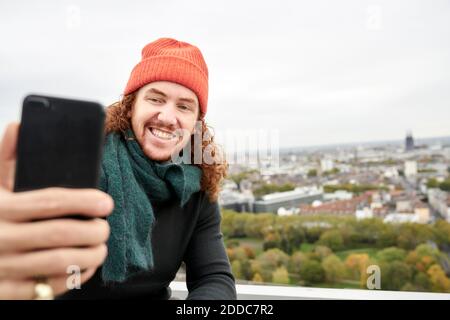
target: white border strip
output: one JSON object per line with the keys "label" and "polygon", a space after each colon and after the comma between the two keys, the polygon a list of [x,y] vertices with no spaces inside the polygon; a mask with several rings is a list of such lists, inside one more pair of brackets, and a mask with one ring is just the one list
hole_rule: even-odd
{"label": "white border strip", "polygon": [[[253,299],[257,300],[272,299],[332,299],[355,300],[450,300],[450,294],[442,293],[416,292],[394,291],[373,290],[353,289],[340,289],[322,288],[298,287],[263,285],[247,285],[237,284],[236,288],[238,296],[245,295],[244,299]],[[175,281],[170,284],[171,291],[187,293],[186,282]]]}

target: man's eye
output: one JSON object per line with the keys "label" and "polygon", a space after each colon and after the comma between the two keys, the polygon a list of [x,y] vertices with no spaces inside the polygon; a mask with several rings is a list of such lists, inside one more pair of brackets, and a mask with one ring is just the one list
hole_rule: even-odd
{"label": "man's eye", "polygon": [[161,101],[161,100],[154,98],[149,98],[146,100],[152,101],[150,102],[160,103]]}
{"label": "man's eye", "polygon": [[184,105],[179,105],[179,108],[183,110],[189,110],[189,107],[188,107]]}

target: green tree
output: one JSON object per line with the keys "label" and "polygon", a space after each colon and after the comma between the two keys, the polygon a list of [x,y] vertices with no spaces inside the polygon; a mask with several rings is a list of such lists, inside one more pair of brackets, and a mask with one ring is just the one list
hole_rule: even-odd
{"label": "green tree", "polygon": [[427,184],[426,184],[428,188],[438,188],[444,191],[450,191],[450,179],[447,179],[440,183],[434,178],[430,178],[429,180],[428,178]]}
{"label": "green tree", "polygon": [[336,281],[345,277],[345,267],[344,263],[340,260],[340,258],[333,254],[328,256],[324,258],[322,262],[322,266],[325,272],[326,280],[332,283],[336,282]]}
{"label": "green tree", "polygon": [[254,260],[252,262],[252,273],[258,273],[261,275],[265,282],[272,282],[272,273],[279,267],[283,266],[288,268],[289,260],[289,256],[284,252],[276,248],[266,251],[260,255]]}
{"label": "green tree", "polygon": [[231,264],[232,272],[235,278],[238,279],[242,279],[241,264],[239,260],[234,260]]}
{"label": "green tree", "polygon": [[416,290],[413,291],[431,291],[432,285],[432,284],[428,275],[423,272],[417,272],[414,277],[413,283],[416,289]]}
{"label": "green tree", "polygon": [[401,261],[405,260],[406,256],[406,251],[402,249],[395,247],[391,247],[382,250],[377,253],[377,259],[381,262],[386,262]]}
{"label": "green tree", "polygon": [[390,263],[386,262],[380,264],[381,276],[381,288],[384,290],[399,290],[405,285],[411,281],[412,275],[412,271],[411,267],[407,264],[403,262],[399,261],[394,261]]}
{"label": "green tree", "polygon": [[245,228],[246,225],[248,220],[252,218],[253,215],[248,213],[240,213],[234,216],[231,224],[231,228],[229,236],[234,238],[235,237],[237,238],[242,237],[246,237]]}
{"label": "green tree", "polygon": [[300,222],[296,220],[297,216],[289,216],[287,217],[281,217],[277,220],[278,222],[276,229],[279,233],[280,237],[279,248],[285,252],[291,255],[294,250],[298,249],[305,238],[305,232]]}
{"label": "green tree", "polygon": [[315,169],[310,169],[307,173],[307,177],[311,178],[312,177],[316,177],[317,175],[317,170]]}
{"label": "green tree", "polygon": [[253,282],[261,283],[265,282],[264,281],[260,274],[258,273],[256,273],[252,279]]}
{"label": "green tree", "polygon": [[244,228],[244,231],[247,237],[263,239],[265,233],[272,228],[272,226],[276,224],[276,220],[277,216],[271,213],[258,213],[260,214],[253,215],[251,219],[248,219],[246,224]]}
{"label": "green tree", "polygon": [[264,195],[273,193],[277,192],[281,192],[293,190],[295,189],[295,185],[291,183],[286,183],[282,185],[273,184],[269,184],[265,183],[266,184],[263,184],[259,187],[253,190],[253,193],[256,198],[260,198]]}
{"label": "green tree", "polygon": [[230,237],[232,232],[232,225],[234,218],[237,213],[231,210],[223,209],[221,211],[222,216],[221,221],[221,230],[224,236],[226,237]]}
{"label": "green tree", "polygon": [[[253,249],[248,246],[244,245],[245,246],[241,246],[232,248],[227,248],[227,253],[233,268],[233,263],[235,263],[234,267],[235,267],[234,271],[239,275],[239,278],[248,280],[252,279],[253,275],[253,271],[252,271],[250,259],[255,259],[255,254]],[[236,261],[240,264],[234,262]]]}
{"label": "green tree", "polygon": [[430,178],[430,180],[429,178],[426,184],[428,189],[429,188],[438,188],[439,186],[439,182],[434,178]]}
{"label": "green tree", "polygon": [[270,249],[276,248],[281,249],[282,244],[281,246],[282,239],[280,233],[277,231],[273,231],[266,233],[266,235],[264,236],[263,247],[263,251],[266,251]]}
{"label": "green tree", "polygon": [[450,279],[448,278],[443,270],[440,265],[435,264],[428,269],[427,274],[429,275],[432,286],[432,290],[435,292],[450,292]]}
{"label": "green tree", "polygon": [[236,239],[228,239],[224,242],[226,243],[226,247],[229,248],[235,248],[240,246],[240,241]]}
{"label": "green tree", "polygon": [[289,284],[289,275],[287,270],[286,267],[282,266],[281,266],[274,271],[272,275],[272,281],[273,283],[284,284]]}
{"label": "green tree", "polygon": [[432,257],[437,260],[439,258],[440,254],[440,253],[439,249],[431,245],[426,243],[421,243],[423,244],[419,244],[415,249],[419,257],[429,256]]}
{"label": "green tree", "polygon": [[420,169],[419,168],[418,173],[435,173],[437,172],[436,169],[429,168],[423,168],[425,169]]}
{"label": "green tree", "polygon": [[390,224],[384,224],[379,230],[379,234],[377,235],[376,244],[377,247],[382,248],[394,246],[397,244],[397,232],[395,232],[394,227]]}
{"label": "green tree", "polygon": [[306,261],[310,260],[309,259],[306,254],[300,251],[295,251],[297,252],[294,252],[290,258],[290,259],[288,267],[289,272],[293,274],[298,275],[300,274],[300,271]]}
{"label": "green tree", "polygon": [[242,180],[247,179],[252,175],[255,174],[259,174],[259,171],[256,169],[251,169],[253,170],[248,170],[235,174],[230,174],[228,178],[234,181],[239,188]]}
{"label": "green tree", "polygon": [[[429,244],[420,244],[414,250],[409,252],[406,257],[405,261],[411,268],[413,272],[413,277],[412,286],[414,286],[416,290],[414,291],[432,291],[432,284],[430,278],[427,273],[432,266],[437,264],[445,258],[445,257],[441,255],[439,249]],[[403,286],[402,290],[406,290]]]}
{"label": "green tree", "polygon": [[315,247],[313,252],[318,256],[319,260],[321,260],[321,261],[325,258],[333,254],[333,252],[329,247],[321,245],[319,245]]}
{"label": "green tree", "polygon": [[306,284],[315,284],[323,282],[325,278],[325,272],[320,263],[316,261],[312,260],[307,260],[303,265],[303,266],[300,271],[300,275],[301,279],[305,281]]}
{"label": "green tree", "polygon": [[421,272],[426,272],[433,264],[437,263],[437,261],[433,256],[429,255],[427,255],[419,254],[417,250],[413,250],[415,251],[410,251],[407,256],[405,261],[415,269],[416,271]]}
{"label": "green tree", "polygon": [[446,180],[444,180],[441,184],[440,182],[439,188],[444,191],[450,191],[450,180],[448,179]]}
{"label": "green tree", "polygon": [[334,251],[338,251],[338,250],[342,249],[344,241],[342,236],[339,230],[328,230],[323,233],[320,237],[317,243],[318,244],[326,246],[330,248]]}
{"label": "green tree", "polygon": [[358,194],[362,193],[366,191],[375,190],[386,190],[386,187],[385,187],[381,185],[380,186],[374,185],[365,185],[367,184],[362,185],[352,184],[348,183],[350,184],[330,185],[325,185],[323,188],[325,193],[332,193],[338,190],[343,190],[354,193]]}
{"label": "green tree", "polygon": [[323,232],[324,232],[324,229],[320,227],[309,227],[311,228],[306,228],[305,233],[306,241],[309,243],[313,243],[317,241],[319,241],[318,240]]}
{"label": "green tree", "polygon": [[251,265],[251,260],[246,259],[246,260],[239,261],[241,262],[241,274],[243,279],[247,280],[251,280],[254,276]]}
{"label": "green tree", "polygon": [[365,284],[365,280],[367,277],[366,271],[368,266],[369,266],[369,257],[367,253],[355,253],[348,255],[345,261],[345,265],[349,271],[353,279],[358,279],[363,287]]}
{"label": "green tree", "polygon": [[422,243],[426,243],[427,241],[434,240],[434,234],[432,231],[430,226],[428,225],[413,223],[405,223],[400,225],[398,231],[397,242],[397,246],[404,249],[409,250],[413,250],[418,245]]}
{"label": "green tree", "polygon": [[242,246],[245,252],[248,259],[254,259],[256,256],[254,249],[248,245],[244,245]]}
{"label": "green tree", "polygon": [[337,174],[341,171],[337,168],[332,168],[334,169],[328,170],[323,172],[323,175],[325,176]]}
{"label": "green tree", "polygon": [[249,255],[248,249],[246,249],[246,246],[241,246],[234,248],[234,259],[238,260],[240,261],[245,260],[249,258],[248,253]]}
{"label": "green tree", "polygon": [[450,246],[450,223],[444,220],[439,220],[435,223],[434,227],[434,231],[435,237],[437,243],[440,247],[449,246]]}

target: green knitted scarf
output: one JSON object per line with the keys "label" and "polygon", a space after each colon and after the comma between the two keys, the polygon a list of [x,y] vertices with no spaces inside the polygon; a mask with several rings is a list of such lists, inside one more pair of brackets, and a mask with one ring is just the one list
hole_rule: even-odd
{"label": "green knitted scarf", "polygon": [[201,169],[196,166],[185,164],[178,164],[169,162],[161,163],[152,160],[145,156],[132,131],[128,130],[125,134],[111,133],[106,138],[101,170],[99,188],[110,195],[114,200],[115,206],[113,212],[107,219],[111,228],[111,233],[108,242],[108,255],[102,268],[102,277],[104,282],[122,282],[136,273],[152,269],[154,264],[151,241],[152,233],[152,228],[155,218],[152,206],[155,202],[176,201],[182,206],[187,202],[192,194],[200,190]]}

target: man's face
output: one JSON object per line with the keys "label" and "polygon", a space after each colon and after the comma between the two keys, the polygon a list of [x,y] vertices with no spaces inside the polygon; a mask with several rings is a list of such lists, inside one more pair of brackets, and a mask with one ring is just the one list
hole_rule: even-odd
{"label": "man's face", "polygon": [[131,122],[133,130],[137,140],[146,156],[155,161],[165,161],[170,159],[172,154],[178,153],[189,141],[199,114],[199,105],[197,97],[195,93],[189,89],[183,86],[172,82],[164,81],[158,81],[147,84],[138,90],[131,114]]}

